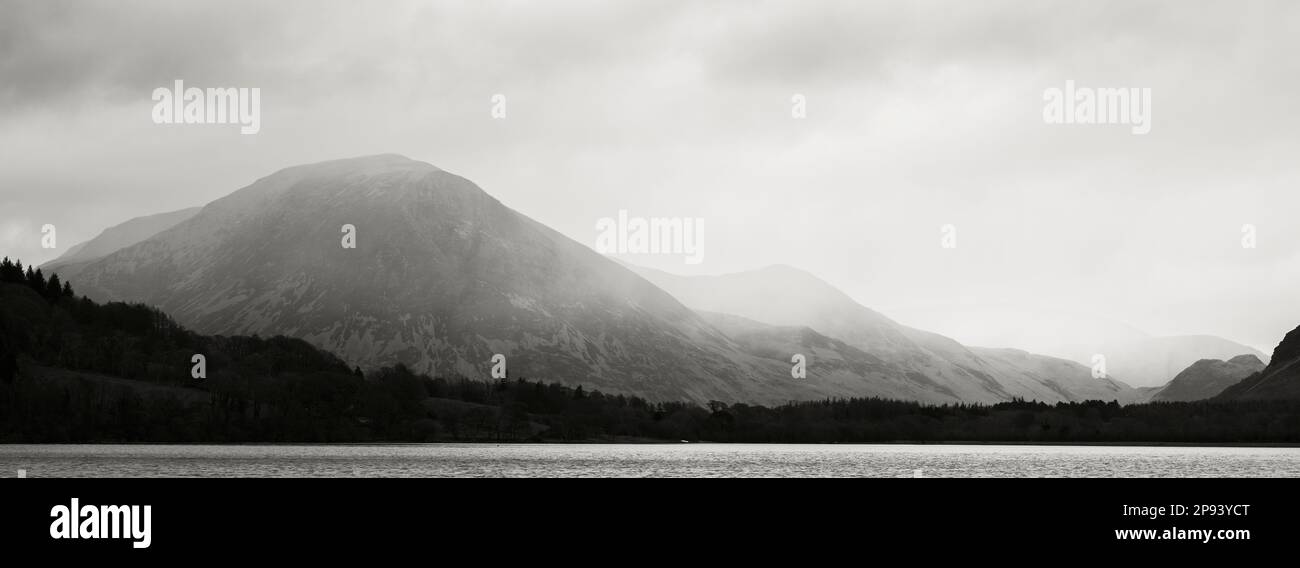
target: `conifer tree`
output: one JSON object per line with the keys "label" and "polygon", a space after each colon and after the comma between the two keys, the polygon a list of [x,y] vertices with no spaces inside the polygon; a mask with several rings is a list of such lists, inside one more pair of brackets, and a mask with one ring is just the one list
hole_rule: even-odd
{"label": "conifer tree", "polygon": [[52,274],[43,293],[46,298],[51,302],[55,301],[60,297],[62,290],[62,284],[57,274]]}

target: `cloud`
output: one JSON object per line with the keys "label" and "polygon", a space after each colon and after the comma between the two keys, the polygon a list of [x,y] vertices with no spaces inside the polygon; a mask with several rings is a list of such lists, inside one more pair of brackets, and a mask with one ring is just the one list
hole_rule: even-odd
{"label": "cloud", "polygon": [[[1273,285],[1250,297],[1224,296],[1225,282],[1254,278],[1295,257],[1300,228],[1287,220],[1300,178],[1300,116],[1292,111],[1300,83],[1299,5],[1292,2],[1042,2],[562,1],[365,2],[345,1],[0,1],[0,224],[29,228],[4,238],[5,249],[39,241],[24,233],[51,221],[69,246],[127,218],[205,203],[285,166],[339,157],[397,151],[466,176],[509,205],[583,242],[592,241],[594,220],[627,208],[636,214],[707,218],[709,255],[700,272],[725,272],[784,262],[823,275],[871,306],[1015,301],[1135,316],[1134,324],[1154,330],[1237,333],[1255,323],[1265,339],[1277,333],[1277,321],[1252,313],[1262,301],[1300,308]],[[258,86],[263,92],[262,133],[244,138],[235,129],[157,126],[149,122],[150,92],[177,79],[193,86]],[[1069,79],[1088,86],[1151,87],[1155,104],[1152,134],[1132,137],[1125,128],[1052,126],[1041,123],[1041,92]],[[1241,223],[1259,224],[1262,247],[1250,255],[1235,247]],[[937,230],[945,222],[957,224],[962,245],[953,255],[937,249]],[[489,97],[508,95],[509,119],[491,120]],[[789,118],[793,93],[807,96],[808,119]],[[23,257],[49,253],[29,247]]]}

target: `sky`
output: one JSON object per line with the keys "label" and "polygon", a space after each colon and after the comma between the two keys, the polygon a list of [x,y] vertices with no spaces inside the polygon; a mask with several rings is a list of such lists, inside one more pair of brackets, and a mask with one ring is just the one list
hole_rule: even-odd
{"label": "sky", "polygon": [[[345,157],[395,152],[466,177],[507,205],[595,248],[599,219],[618,216],[700,218],[705,226],[702,262],[688,265],[682,255],[632,255],[625,261],[684,274],[717,274],[785,264],[805,269],[898,320],[983,345],[1004,337],[1011,313],[1128,325],[1154,335],[1214,334],[1268,351],[1300,321],[1300,226],[1293,222],[1300,205],[1300,57],[1300,5],[1294,2],[696,1],[245,2],[0,0],[0,254],[40,263],[128,218],[201,205],[287,166]],[[260,88],[260,132],[242,135],[237,126],[154,124],[152,91],[180,79],[188,86]],[[1043,93],[1069,82],[1087,88],[1150,88],[1151,131],[1136,136],[1126,124],[1047,124]],[[45,223],[57,228],[56,249],[40,247]],[[1255,227],[1255,248],[1242,247],[1243,224]],[[505,96],[505,116],[492,116],[497,94]],[[944,225],[952,227],[955,247],[943,247]],[[805,100],[803,118],[793,117],[795,95]]]}

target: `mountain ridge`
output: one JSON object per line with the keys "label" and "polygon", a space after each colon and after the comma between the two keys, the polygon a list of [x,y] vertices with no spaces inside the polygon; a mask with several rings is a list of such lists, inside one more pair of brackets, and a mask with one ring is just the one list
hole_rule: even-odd
{"label": "mountain ridge", "polygon": [[[511,375],[544,378],[654,398],[767,402],[846,396],[875,396],[932,402],[995,402],[1017,398],[1044,400],[1135,400],[1138,394],[1119,380],[1093,380],[1087,367],[1054,358],[994,348],[968,348],[949,338],[901,325],[807,272],[781,263],[743,274],[746,294],[707,297],[671,289],[505,206],[470,181],[429,164],[391,153],[282,168],[206,205],[178,224],[104,256],[59,267],[59,272],[92,298],[147,302],[173,315],[179,322],[207,334],[285,335],[302,338],[366,369],[400,363],[429,374],[485,375],[493,354],[506,354]],[[791,380],[791,354],[812,350],[807,381]],[[758,315],[728,304],[749,295],[765,297]],[[355,227],[356,250],[340,247],[341,227]],[[756,316],[748,324],[709,316],[707,312]],[[706,292],[725,280],[695,282]]]}
{"label": "mountain ridge", "polygon": [[1152,394],[1151,401],[1192,401],[1212,398],[1247,377],[1264,369],[1266,365],[1255,355],[1241,355],[1227,360],[1203,359],[1196,362],[1180,373],[1165,386]]}
{"label": "mountain ridge", "polygon": [[1274,350],[1273,355],[1265,368],[1224,389],[1216,398],[1220,400],[1261,400],[1300,399],[1300,325],[1286,334]]}
{"label": "mountain ridge", "polygon": [[680,276],[654,269],[635,267],[638,272],[695,310],[729,313],[770,325],[805,326],[893,364],[907,375],[932,384],[964,401],[1006,400],[1016,398],[1057,401],[1090,399],[1136,401],[1140,396],[1129,386],[1115,379],[1093,379],[1089,368],[1068,360],[993,348],[970,348],[939,334],[907,327],[859,303],[830,284],[805,271],[785,265],[772,265],[752,271],[709,276]]}
{"label": "mountain ridge", "polygon": [[201,207],[192,207],[175,211],[137,217],[106,229],[93,238],[73,246],[62,255],[40,266],[44,271],[51,272],[64,266],[91,261],[133,245],[175,225],[197,214]]}
{"label": "mountain ridge", "polygon": [[[814,368],[811,381],[792,381],[788,359],[753,355],[660,289],[618,263],[509,208],[467,180],[428,164],[393,155],[379,155],[285,168],[210,203],[182,223],[107,256],[60,270],[91,298],[138,301],[157,306],[188,327],[210,334],[283,335],[302,338],[366,369],[403,362],[418,372],[486,377],[494,353],[507,355],[509,376],[530,376],[653,398],[766,402],[848,396],[870,391],[872,377],[842,377],[829,382]],[[342,248],[340,227],[354,225],[357,249]]]}
{"label": "mountain ridge", "polygon": [[940,332],[969,346],[1013,347],[1043,355],[1072,360],[1090,366],[1095,355],[1105,355],[1107,371],[1136,387],[1163,387],[1176,375],[1200,359],[1226,359],[1243,354],[1252,354],[1267,362],[1268,356],[1263,350],[1212,334],[1154,335],[1120,321],[1096,315],[1057,310],[1022,308],[1004,305],[968,306],[957,305],[925,308],[914,307],[882,310],[892,318],[908,325]]}

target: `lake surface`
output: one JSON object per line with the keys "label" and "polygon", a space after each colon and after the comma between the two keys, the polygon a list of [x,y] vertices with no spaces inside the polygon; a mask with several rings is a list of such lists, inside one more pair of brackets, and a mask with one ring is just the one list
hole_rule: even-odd
{"label": "lake surface", "polygon": [[1014,477],[1300,477],[1300,448],[971,445],[751,445],[715,444],[397,444],[393,445],[0,445],[0,476],[13,477],[22,468],[28,477],[665,477]]}

